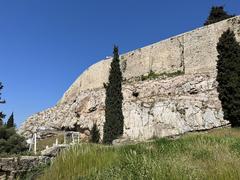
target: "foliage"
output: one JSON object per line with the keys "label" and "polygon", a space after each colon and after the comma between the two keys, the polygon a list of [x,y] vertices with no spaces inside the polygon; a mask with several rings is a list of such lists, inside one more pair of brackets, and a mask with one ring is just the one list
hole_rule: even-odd
{"label": "foliage", "polygon": [[116,146],[116,147],[93,144],[83,144],[75,146],[60,154],[49,168],[45,170],[44,174],[39,178],[43,180],[54,179],[96,179],[100,180],[109,179],[164,179],[229,179],[240,179],[240,146],[240,129],[230,128],[213,130],[208,133],[190,133],[176,140],[172,140],[165,138],[161,139],[157,139],[151,142],[142,143],[131,145]]}
{"label": "foliage", "polygon": [[16,179],[19,180],[33,180],[37,179],[37,177],[41,176],[43,174],[44,170],[50,166],[49,162],[48,164],[41,164],[36,167],[35,166],[32,170],[31,168],[31,171],[28,171],[24,173],[24,172],[19,175]]}
{"label": "foliage", "polygon": [[3,119],[5,118],[5,114],[4,116],[3,112],[0,112],[0,126],[1,128],[4,124]]}
{"label": "foliage", "polygon": [[217,50],[219,54],[218,57],[217,67],[218,71],[217,77],[218,85],[219,99],[221,100],[222,106],[224,113],[224,118],[230,121],[233,126],[240,126],[240,44],[236,40],[234,32],[228,29],[227,31],[222,34],[217,45]]}
{"label": "foliage", "polygon": [[7,124],[6,124],[8,128],[14,127],[15,126],[14,123],[14,115],[13,112],[7,121]]}
{"label": "foliage", "polygon": [[143,74],[141,77],[142,82],[143,81],[149,79],[151,80],[154,79],[158,78],[160,75],[151,70],[148,74],[149,75],[144,76]]}
{"label": "foliage", "polygon": [[234,17],[234,15],[230,15],[225,11],[223,6],[213,6],[211,9],[209,16],[204,24],[205,26],[208,25],[224,20],[229,18]]}
{"label": "foliage", "polygon": [[1,127],[0,128],[0,154],[5,153],[11,154],[15,154],[26,151],[27,149],[27,145],[25,141],[24,137],[21,136],[16,133],[15,128],[9,128],[5,125]]}
{"label": "foliage", "polygon": [[52,145],[56,143],[56,139],[58,139],[58,143],[61,144],[65,143],[64,142],[64,133],[59,133],[55,135],[53,135],[53,136],[42,139],[39,139],[37,142],[37,150],[39,153],[43,150],[46,149],[46,146],[51,147],[52,147]]}
{"label": "foliage", "polygon": [[167,72],[159,73],[155,73],[155,72],[151,70],[147,75],[143,75],[141,76],[141,80],[144,81],[149,79],[152,80],[156,79],[160,77],[173,77],[177,76],[185,74],[184,73],[184,72],[179,70],[171,73],[165,73]]}
{"label": "foliage", "polygon": [[114,139],[116,139],[123,134],[123,130],[124,118],[122,110],[122,103],[123,99],[122,90],[122,73],[120,67],[119,56],[118,51],[118,47],[114,46],[114,53],[113,51],[114,56],[111,65],[109,79],[108,84],[106,85],[105,114],[104,134],[103,135],[103,143],[107,144],[111,144]]}
{"label": "foliage", "polygon": [[95,123],[92,128],[90,132],[91,137],[90,141],[93,143],[99,143],[100,135],[98,128],[96,124],[97,123]]}
{"label": "foliage", "polygon": [[56,179],[84,179],[84,177],[86,177],[90,174],[96,172],[101,169],[103,170],[108,167],[110,168],[113,164],[116,164],[118,160],[118,156],[114,151],[113,147],[106,146],[95,144],[81,144],[74,146],[67,150],[68,151],[63,151],[54,161],[50,167],[51,170],[46,169],[45,173],[44,174],[40,179],[51,179],[49,178]]}
{"label": "foliage", "polygon": [[[13,154],[15,154],[23,152],[26,150],[27,150],[27,145],[25,141],[24,137],[22,137],[16,133],[14,125],[14,120],[13,113],[10,117],[6,125],[3,122],[3,118],[6,116],[1,112],[0,113],[0,155]],[[1,91],[3,88],[3,86],[1,82],[0,83],[0,104],[2,104],[6,102],[3,100],[1,100]]]}
{"label": "foliage", "polygon": [[[3,112],[0,112],[0,127],[3,126],[4,122],[3,124],[3,119],[5,118],[5,114],[4,116]],[[1,82],[0,83],[0,104],[4,104],[6,102],[3,100],[1,100],[1,91],[3,88],[3,86]]]}

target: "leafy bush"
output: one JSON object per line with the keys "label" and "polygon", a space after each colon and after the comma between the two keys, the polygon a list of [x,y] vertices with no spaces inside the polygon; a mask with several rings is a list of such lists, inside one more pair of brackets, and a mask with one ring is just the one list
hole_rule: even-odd
{"label": "leafy bush", "polygon": [[16,133],[15,128],[9,128],[5,125],[1,127],[0,128],[0,154],[6,154],[4,153],[13,154],[17,154],[23,152],[27,150],[27,145],[24,137],[21,136]]}

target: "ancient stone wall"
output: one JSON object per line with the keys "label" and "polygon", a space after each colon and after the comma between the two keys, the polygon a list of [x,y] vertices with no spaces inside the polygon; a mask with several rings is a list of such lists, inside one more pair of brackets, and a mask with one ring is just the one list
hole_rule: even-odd
{"label": "ancient stone wall", "polygon": [[[240,41],[240,16],[227,20],[191,31],[134,51],[124,54],[120,57],[122,70],[124,79],[122,92],[124,97],[123,105],[124,125],[124,137],[133,140],[144,140],[156,137],[162,137],[176,135],[191,131],[209,129],[226,125],[230,122],[223,119],[223,114],[217,91],[216,72],[217,53],[216,46],[219,38],[224,31],[230,28],[235,32],[237,40]],[[105,118],[105,90],[102,84],[108,80],[109,66],[112,59],[107,59],[93,65],[80,76],[67,91],[57,105],[53,107],[29,117],[19,129],[19,133],[28,137],[27,130],[35,131],[39,127],[62,129],[78,127],[82,133],[83,138],[87,135],[95,122],[98,126],[102,138]],[[138,78],[147,74],[152,70],[158,75],[156,79],[144,79]],[[134,96],[134,92],[138,94],[138,96]]]}
{"label": "ancient stone wall", "polygon": [[23,156],[19,157],[14,157],[4,158],[0,158],[0,180],[12,180],[17,179],[27,173],[42,165],[45,165],[49,163],[50,162],[50,158],[41,156]]}
{"label": "ancient stone wall", "polygon": [[[168,39],[124,54],[120,57],[123,74],[124,79],[128,80],[149,73],[151,70],[157,73],[170,73],[179,71],[183,71],[187,74],[204,73],[209,73],[216,72],[216,67],[217,55],[216,46],[219,38],[224,31],[230,28],[235,32],[238,40],[240,40],[240,16],[238,16],[218,23],[203,27],[194,30]],[[93,65],[82,74],[73,84],[64,95],[60,102],[66,102],[83,90],[99,88],[103,88],[103,83],[108,81],[109,70],[111,59],[105,59]]]}

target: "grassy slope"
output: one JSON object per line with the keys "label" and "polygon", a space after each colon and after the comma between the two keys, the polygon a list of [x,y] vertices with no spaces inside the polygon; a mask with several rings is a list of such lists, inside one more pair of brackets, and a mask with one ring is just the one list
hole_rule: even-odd
{"label": "grassy slope", "polygon": [[52,147],[54,143],[55,144],[56,143],[56,139],[58,139],[58,143],[60,144],[64,143],[64,134],[60,134],[60,133],[56,135],[45,139],[39,140],[37,142],[37,150],[39,153],[46,148],[46,146]]}
{"label": "grassy slope", "polygon": [[192,133],[184,136],[177,140],[161,139],[150,142],[133,145],[128,145],[116,147],[107,147],[102,145],[84,144],[73,147],[67,151],[64,152],[56,159],[51,167],[45,170],[44,175],[39,179],[60,179],[64,180],[79,179],[162,179],[214,179],[218,180],[225,179],[240,179],[240,129],[221,129],[211,131],[208,133]]}

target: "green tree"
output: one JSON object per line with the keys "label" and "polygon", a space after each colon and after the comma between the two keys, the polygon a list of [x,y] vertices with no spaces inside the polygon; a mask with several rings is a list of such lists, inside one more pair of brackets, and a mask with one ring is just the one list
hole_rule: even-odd
{"label": "green tree", "polygon": [[236,40],[234,32],[229,29],[222,34],[217,45],[217,50],[219,54],[218,57],[217,68],[218,72],[217,76],[218,86],[219,98],[221,101],[225,119],[230,121],[233,127],[240,126],[240,44]]}
{"label": "green tree", "polygon": [[[3,118],[6,116],[2,113],[4,112],[0,112],[0,155],[5,153],[16,154],[27,150],[27,145],[24,137],[21,136],[17,134],[14,125],[14,120],[13,113],[10,117],[6,125],[4,125],[3,120]],[[1,99],[1,91],[0,94],[0,104],[4,104],[5,102],[5,101]],[[3,88],[3,86],[1,82],[0,83],[0,92]]]}
{"label": "green tree", "polygon": [[7,122],[7,127],[9,128],[14,127],[14,114],[12,113]]}
{"label": "green tree", "polygon": [[235,16],[236,15],[230,15],[225,11],[223,6],[213,6],[211,9],[209,16],[205,22],[204,24],[205,26],[208,25],[224,20]]}
{"label": "green tree", "polygon": [[98,128],[96,124],[95,122],[90,132],[91,137],[90,141],[93,143],[99,143],[100,135]]}
{"label": "green tree", "polygon": [[4,124],[3,120],[5,117],[5,116],[1,111],[0,113],[0,126],[1,128]]}
{"label": "green tree", "polygon": [[[4,117],[5,119],[5,114],[2,113],[4,112],[0,112],[0,127],[2,127],[4,123],[3,122]],[[1,82],[0,83],[0,104],[4,104],[5,102],[6,101],[1,99],[1,93],[2,95],[1,91],[3,88],[3,86]]]}
{"label": "green tree", "polygon": [[120,66],[120,62],[119,58],[118,47],[114,45],[113,57],[113,61],[112,59],[111,65],[108,84],[104,86],[106,90],[105,109],[105,122],[104,126],[103,143],[108,144],[112,144],[112,141],[122,135],[123,133],[124,117],[122,111],[122,103],[123,99],[122,90],[122,74]]}
{"label": "green tree", "polygon": [[8,128],[7,126],[4,126],[0,127],[0,155],[6,153],[13,154],[17,154],[21,152],[23,152],[27,150],[27,145],[24,137],[21,136],[16,133],[15,128]]}

